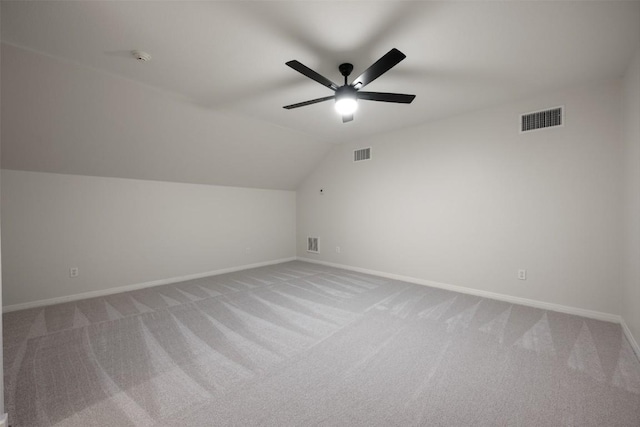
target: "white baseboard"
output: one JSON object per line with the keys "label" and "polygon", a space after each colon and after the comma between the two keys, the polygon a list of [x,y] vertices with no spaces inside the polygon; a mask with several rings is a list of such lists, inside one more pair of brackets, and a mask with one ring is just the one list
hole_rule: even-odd
{"label": "white baseboard", "polygon": [[211,271],[164,279],[100,290],[87,292],[41,300],[11,305],[3,307],[3,313],[38,307],[51,305],[84,299],[104,296],[156,286],[174,283],[234,272],[265,266],[283,263],[296,260],[296,257],[286,258],[226,268]]}
{"label": "white baseboard", "polygon": [[322,261],[297,256],[297,260],[358,272],[411,283],[453,291],[521,305],[580,316],[615,323],[621,323],[621,316],[592,310],[584,309],[552,303],[535,300],[470,288],[395,274],[377,271],[363,268]]}
{"label": "white baseboard", "polygon": [[624,320],[624,318],[621,318],[621,326],[627,339],[639,360],[640,360],[640,346],[636,340],[628,326]]}

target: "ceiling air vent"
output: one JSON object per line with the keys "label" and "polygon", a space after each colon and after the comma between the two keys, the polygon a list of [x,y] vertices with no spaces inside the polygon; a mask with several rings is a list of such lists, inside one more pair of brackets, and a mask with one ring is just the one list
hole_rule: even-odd
{"label": "ceiling air vent", "polygon": [[354,162],[362,161],[371,159],[371,148],[369,148],[371,147],[354,150]]}
{"label": "ceiling air vent", "polygon": [[520,125],[520,131],[521,133],[535,130],[548,128],[552,127],[563,126],[563,106],[525,114],[521,114]]}
{"label": "ceiling air vent", "polygon": [[307,250],[307,252],[318,253],[319,253],[318,238],[316,237],[308,237]]}

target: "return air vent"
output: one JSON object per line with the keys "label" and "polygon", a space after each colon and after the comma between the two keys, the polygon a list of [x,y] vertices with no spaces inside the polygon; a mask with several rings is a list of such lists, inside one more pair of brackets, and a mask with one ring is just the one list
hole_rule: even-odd
{"label": "return air vent", "polygon": [[353,161],[355,162],[367,160],[371,159],[371,148],[369,148],[371,147],[354,150],[354,157]]}
{"label": "return air vent", "polygon": [[548,128],[552,127],[563,126],[563,106],[525,114],[521,114],[520,125],[520,131],[521,133],[535,130]]}
{"label": "return air vent", "polygon": [[318,244],[319,239],[316,237],[308,237],[307,250],[307,252],[318,253],[319,253],[319,248]]}

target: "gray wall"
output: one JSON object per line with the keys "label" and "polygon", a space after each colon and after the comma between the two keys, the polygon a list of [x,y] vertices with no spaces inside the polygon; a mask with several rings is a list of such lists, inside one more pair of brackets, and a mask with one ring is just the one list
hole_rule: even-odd
{"label": "gray wall", "polygon": [[[4,413],[4,380],[3,375],[0,379],[0,417],[2,417]],[[3,287],[2,280],[2,261],[1,248],[0,250],[0,307],[3,307],[2,294]],[[3,339],[2,316],[0,316],[0,342],[4,343]],[[4,373],[3,362],[3,351],[0,354],[0,369]],[[1,137],[2,133],[1,126],[2,120],[0,120],[0,153],[1,151],[2,144]],[[2,105],[2,95],[0,92],[0,105]],[[0,2],[0,17],[1,15],[2,6]],[[2,204],[0,198],[0,211],[2,210],[1,208]],[[1,71],[0,73],[0,82],[1,80]],[[0,56],[0,64],[1,62],[1,54]],[[0,71],[2,68],[0,65]],[[1,177],[0,180],[1,183]]]}
{"label": "gray wall", "polygon": [[[622,182],[622,144],[620,138],[620,82],[614,81],[545,94],[538,97],[371,138],[336,147],[298,189],[297,208],[297,256],[502,294],[611,314],[620,314]],[[519,134],[519,114],[560,105],[567,107],[565,127]],[[372,146],[372,160],[352,163],[352,149]],[[306,236],[320,236],[321,254],[306,253]],[[517,269],[528,269],[527,281],[517,280]]]}
{"label": "gray wall", "polygon": [[623,82],[623,109],[624,117],[623,137],[625,144],[625,173],[625,252],[624,277],[622,291],[622,315],[637,342],[640,342],[640,49],[627,72]]}
{"label": "gray wall", "polygon": [[[202,185],[2,170],[2,239],[4,302],[7,306],[177,277],[287,258],[295,256],[295,192]],[[69,267],[79,267],[80,276],[76,278],[69,278]]]}

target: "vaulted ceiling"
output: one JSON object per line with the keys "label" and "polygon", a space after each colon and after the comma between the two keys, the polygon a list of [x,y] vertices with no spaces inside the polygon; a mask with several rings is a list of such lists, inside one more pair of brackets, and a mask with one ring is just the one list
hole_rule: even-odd
{"label": "vaulted ceiling", "polygon": [[[620,77],[640,43],[640,2],[595,1],[591,2],[457,2],[365,1],[93,2],[2,2],[2,166],[15,169],[269,188],[294,189],[333,145],[497,104],[565,86]],[[342,82],[337,67],[342,62],[354,63],[354,77],[394,46],[408,55],[404,61],[367,87],[373,91],[413,93],[418,96],[411,106],[361,101],[354,121],[343,125],[329,101],[294,110],[283,110],[284,105],[332,94],[329,90],[284,66],[293,58],[335,81]],[[129,53],[133,48],[147,51],[154,57],[147,63],[136,62]]]}

